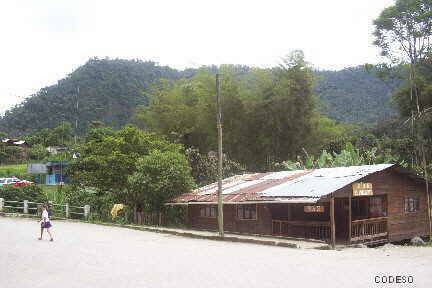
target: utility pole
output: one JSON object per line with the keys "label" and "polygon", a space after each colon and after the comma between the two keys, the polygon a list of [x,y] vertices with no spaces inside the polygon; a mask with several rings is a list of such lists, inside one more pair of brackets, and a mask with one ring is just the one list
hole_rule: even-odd
{"label": "utility pole", "polygon": [[76,146],[77,142],[78,125],[79,109],[79,86],[77,87],[76,100],[76,111],[75,128],[74,143]]}
{"label": "utility pole", "polygon": [[220,237],[224,237],[223,213],[223,205],[222,182],[223,155],[222,148],[222,113],[220,95],[220,75],[218,72],[216,75],[216,91],[217,113],[217,118],[218,140],[218,197],[218,221],[219,231]]}

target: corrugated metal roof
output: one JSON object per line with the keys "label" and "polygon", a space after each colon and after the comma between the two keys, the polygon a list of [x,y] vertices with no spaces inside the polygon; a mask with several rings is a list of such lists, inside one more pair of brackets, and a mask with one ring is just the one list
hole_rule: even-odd
{"label": "corrugated metal roof", "polygon": [[[237,175],[223,180],[223,188],[222,193],[225,202],[231,203],[256,201],[293,202],[302,203],[318,201],[321,197],[329,194],[366,176],[389,168],[395,164],[379,164],[377,165],[351,166],[349,167],[327,168],[312,170],[285,171],[269,173],[261,173]],[[191,193],[182,194],[171,201],[174,203],[200,202],[210,202],[212,203],[217,201],[217,183],[211,184],[197,189]]]}
{"label": "corrugated metal roof", "polygon": [[22,140],[15,139],[11,139],[5,138],[7,139],[3,139],[2,142],[10,145],[19,145],[17,146],[21,145],[26,144],[26,141]]}
{"label": "corrugated metal roof", "polygon": [[274,197],[299,197],[303,196],[310,197],[321,197],[331,193],[364,177],[373,173],[381,171],[395,165],[393,164],[379,164],[377,165],[353,166],[348,167],[328,168],[319,169],[315,170],[310,173],[293,180],[274,187],[272,187],[261,192],[260,195]]}

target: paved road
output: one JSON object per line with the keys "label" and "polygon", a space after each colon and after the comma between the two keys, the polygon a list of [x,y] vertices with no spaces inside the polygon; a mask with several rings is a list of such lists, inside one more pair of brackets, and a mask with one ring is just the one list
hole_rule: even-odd
{"label": "paved road", "polygon": [[[306,250],[185,238],[176,236],[89,224],[54,221],[55,242],[36,240],[39,225],[35,220],[0,217],[0,288],[18,287],[60,287],[64,288],[75,287],[159,287],[201,287],[329,287],[432,287],[432,248],[394,247],[375,249],[352,249],[337,251]],[[375,275],[413,275],[414,285],[395,285],[387,286],[374,284]]]}

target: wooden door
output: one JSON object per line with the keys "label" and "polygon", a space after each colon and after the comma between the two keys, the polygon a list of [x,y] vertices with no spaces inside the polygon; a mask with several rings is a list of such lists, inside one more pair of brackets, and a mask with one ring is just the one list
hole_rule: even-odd
{"label": "wooden door", "polygon": [[343,240],[344,241],[348,239],[349,212],[348,199],[346,198],[336,198],[335,201],[335,217],[336,235],[336,239],[339,241]]}

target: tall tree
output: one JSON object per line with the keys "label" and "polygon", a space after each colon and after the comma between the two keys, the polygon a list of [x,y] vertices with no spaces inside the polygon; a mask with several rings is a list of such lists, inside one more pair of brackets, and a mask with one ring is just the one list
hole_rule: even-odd
{"label": "tall tree", "polygon": [[428,171],[424,139],[418,129],[417,120],[421,117],[423,112],[421,108],[419,86],[418,88],[417,70],[422,61],[423,63],[432,50],[432,0],[397,0],[393,6],[386,8],[374,22],[376,29],[374,34],[376,38],[375,44],[382,48],[382,53],[393,61],[405,63],[408,59],[409,69],[409,80],[410,114],[413,141],[421,158],[420,162],[413,154],[412,166],[414,166],[414,157],[417,163],[421,163],[426,180],[426,190],[428,198],[429,230],[430,237],[432,238],[432,226],[428,185]]}
{"label": "tall tree", "polygon": [[316,100],[314,96],[314,78],[311,70],[305,61],[302,51],[295,51],[290,55],[283,59],[283,63],[268,74],[263,76],[269,79],[259,81],[257,89],[255,93],[258,93],[257,100],[251,103],[252,107],[248,137],[249,143],[257,143],[251,147],[250,153],[253,158],[253,162],[265,167],[268,169],[273,162],[279,162],[283,160],[295,158],[302,150],[302,148],[309,148],[310,144],[309,140],[313,133],[313,118],[316,105]]}
{"label": "tall tree", "polygon": [[395,4],[383,10],[379,17],[374,21],[375,29],[374,34],[376,38],[374,43],[382,49],[382,55],[386,56],[394,63],[408,63],[409,67],[409,75],[410,115],[412,126],[412,137],[415,138],[415,119],[421,115],[421,111],[420,92],[418,88],[417,71],[420,63],[425,61],[426,57],[432,52],[432,0],[397,0]]}
{"label": "tall tree", "polygon": [[[243,68],[238,66],[226,65],[219,67],[222,77],[221,90],[224,138],[224,151],[234,160],[246,164],[251,170],[264,170],[269,168],[271,163],[294,157],[300,152],[302,147],[310,145],[309,140],[315,127],[312,119],[316,111],[316,100],[314,96],[314,79],[312,71],[304,60],[302,51],[296,51],[286,58],[280,66],[272,70],[254,69],[246,72]],[[203,69],[190,79],[183,79],[173,82],[166,81],[163,85],[155,88],[150,97],[150,105],[139,110],[136,118],[143,122],[148,129],[171,137],[189,147],[197,148],[204,153],[214,151],[216,147],[215,90],[214,75],[208,69]]]}

